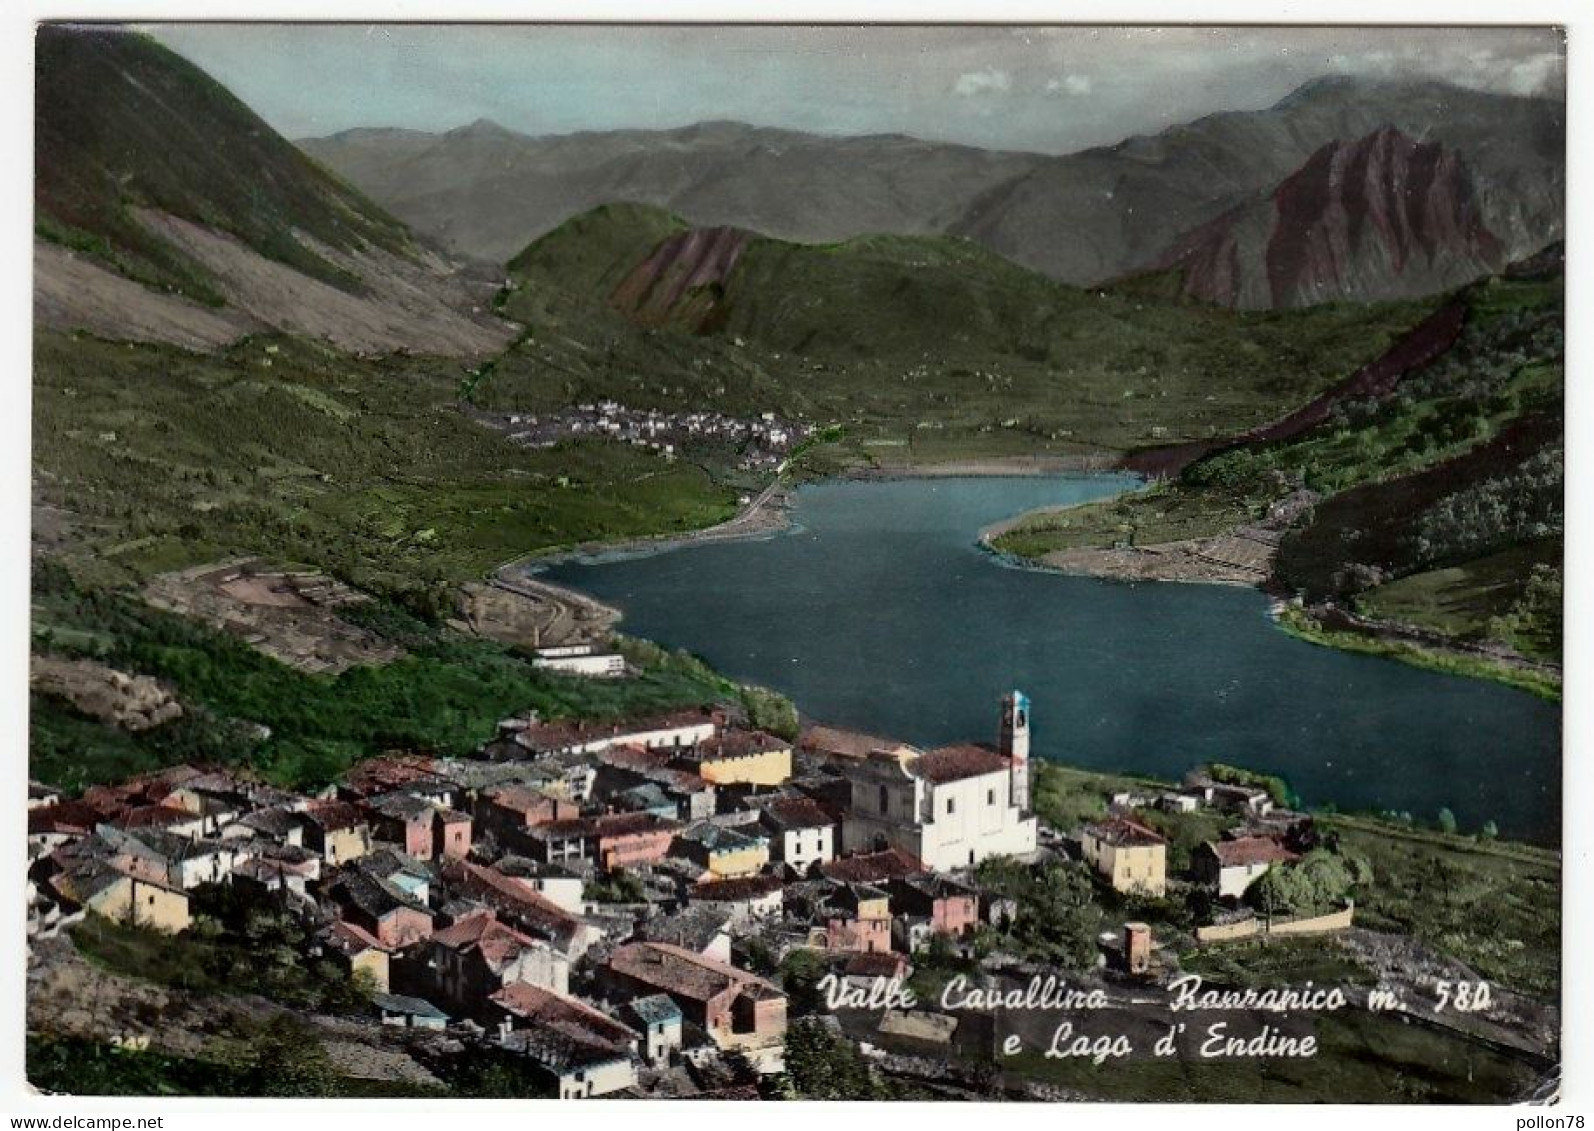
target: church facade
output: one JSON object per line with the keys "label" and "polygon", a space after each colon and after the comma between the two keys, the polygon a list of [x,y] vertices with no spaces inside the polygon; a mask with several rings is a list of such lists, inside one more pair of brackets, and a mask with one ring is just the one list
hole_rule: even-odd
{"label": "church facade", "polygon": [[958,744],[923,752],[910,747],[876,751],[847,767],[851,803],[843,825],[843,852],[870,852],[890,846],[902,850],[938,872],[970,867],[996,855],[1026,856],[1036,851],[1036,819],[1029,810],[1029,703],[1019,691],[1004,698],[997,748]]}

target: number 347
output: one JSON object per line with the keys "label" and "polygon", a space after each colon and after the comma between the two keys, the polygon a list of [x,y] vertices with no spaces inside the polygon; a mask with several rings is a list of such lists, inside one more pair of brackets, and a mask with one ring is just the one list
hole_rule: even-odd
{"label": "number 347", "polygon": [[1478,1012],[1488,1008],[1492,1001],[1489,983],[1485,981],[1470,982],[1466,981],[1458,982],[1438,981],[1434,987],[1439,998],[1434,1011],[1440,1012],[1450,1008],[1462,1013]]}

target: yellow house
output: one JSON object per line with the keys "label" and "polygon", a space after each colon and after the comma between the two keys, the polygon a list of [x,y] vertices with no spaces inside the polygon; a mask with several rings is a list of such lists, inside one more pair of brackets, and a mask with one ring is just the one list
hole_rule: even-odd
{"label": "yellow house", "polygon": [[372,990],[383,993],[390,993],[390,956],[379,941],[357,925],[346,921],[337,921],[330,925],[320,936],[328,954],[353,977],[363,972],[370,980]]}
{"label": "yellow house", "polygon": [[188,894],[151,874],[137,874],[106,861],[96,861],[88,868],[62,875],[57,882],[58,889],[65,895],[102,917],[122,924],[169,933],[186,931],[192,924]]}
{"label": "yellow house", "polygon": [[1166,840],[1151,829],[1129,818],[1118,817],[1087,826],[1082,836],[1083,855],[1087,863],[1118,892],[1135,892],[1160,897],[1166,892]]}
{"label": "yellow house", "polygon": [[710,879],[726,879],[757,875],[768,865],[770,858],[768,839],[761,835],[750,835],[739,830],[712,825],[703,825],[682,835],[679,840],[683,850],[690,859],[706,868]]}
{"label": "yellow house", "polygon": [[741,784],[771,786],[778,785],[789,779],[792,773],[792,749],[790,744],[763,731],[726,730],[698,743],[692,755],[699,764],[697,771],[702,778],[717,785]]}
{"label": "yellow house", "polygon": [[339,801],[321,801],[314,804],[303,813],[306,846],[320,852],[326,862],[335,865],[341,865],[366,856],[372,852],[372,840],[369,825],[362,813],[352,805]]}

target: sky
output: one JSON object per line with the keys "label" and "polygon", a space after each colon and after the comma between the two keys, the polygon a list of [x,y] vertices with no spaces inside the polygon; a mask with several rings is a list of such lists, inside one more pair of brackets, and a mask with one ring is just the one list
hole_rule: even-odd
{"label": "sky", "polygon": [[145,26],[161,41],[210,72],[288,138],[318,136],[360,126],[395,126],[440,132],[486,118],[527,134],[680,126],[706,120],[732,120],[830,134],[899,133],[990,148],[1064,153],[1159,129],[1215,111],[1263,109],[1311,78],[1333,74],[1394,78],[1437,78],[1475,89],[1562,97],[1566,75],[1562,35],[1548,28],[891,27],[166,24]]}

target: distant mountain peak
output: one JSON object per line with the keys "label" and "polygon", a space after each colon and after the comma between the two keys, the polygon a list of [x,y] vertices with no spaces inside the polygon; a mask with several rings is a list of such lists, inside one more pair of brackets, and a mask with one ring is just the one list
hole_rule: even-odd
{"label": "distant mountain peak", "polygon": [[448,137],[457,138],[467,137],[488,139],[521,137],[525,135],[508,128],[488,117],[480,117],[469,123],[446,132]]}
{"label": "distant mountain peak", "polygon": [[1317,100],[1326,96],[1344,93],[1366,85],[1368,80],[1342,74],[1328,74],[1311,79],[1301,84],[1274,104],[1273,110],[1287,110]]}

